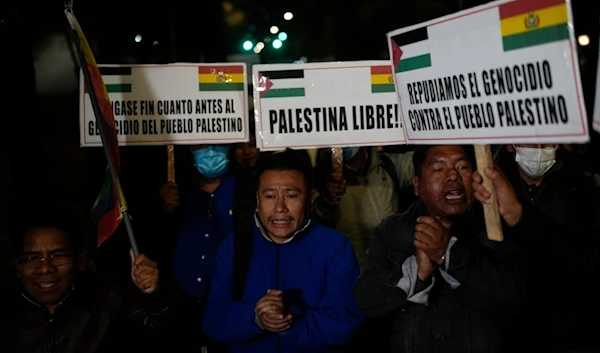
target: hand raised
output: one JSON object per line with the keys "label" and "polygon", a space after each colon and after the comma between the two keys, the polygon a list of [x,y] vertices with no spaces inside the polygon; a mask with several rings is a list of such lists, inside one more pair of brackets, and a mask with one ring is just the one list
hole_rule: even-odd
{"label": "hand raised", "polygon": [[[485,168],[484,173],[491,181],[496,191],[496,196],[498,203],[498,211],[500,215],[509,226],[514,226],[521,219],[523,210],[522,206],[518,199],[512,186],[501,171],[496,168]],[[489,204],[491,201],[491,194],[485,187],[483,184],[483,178],[479,172],[475,172],[473,175],[473,183],[474,197],[483,204]]]}

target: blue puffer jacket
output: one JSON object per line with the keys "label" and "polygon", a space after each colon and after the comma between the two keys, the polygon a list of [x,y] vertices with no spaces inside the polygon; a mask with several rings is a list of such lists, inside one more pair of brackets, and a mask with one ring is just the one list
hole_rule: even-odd
{"label": "blue puffer jacket", "polygon": [[[287,243],[279,245],[269,240],[256,224],[254,232],[254,248],[242,302],[234,301],[233,280],[233,236],[228,237],[221,246],[216,256],[209,288],[206,310],[202,327],[204,332],[213,340],[230,344],[231,353],[269,352],[286,353],[336,352],[363,322],[363,317],[352,296],[352,288],[360,272],[350,242],[337,231],[312,223]],[[266,294],[268,289],[278,289],[283,291],[284,303],[295,315],[296,319],[287,333],[279,334],[261,330],[255,321],[255,305]]]}

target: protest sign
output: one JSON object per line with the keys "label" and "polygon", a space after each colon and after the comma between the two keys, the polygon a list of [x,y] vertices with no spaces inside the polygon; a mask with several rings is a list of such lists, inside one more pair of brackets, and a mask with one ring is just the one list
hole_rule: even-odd
{"label": "protest sign", "polygon": [[404,144],[404,139],[397,101],[393,86],[392,69],[389,61],[359,61],[355,62],[294,64],[260,65],[253,66],[254,91],[257,147],[262,150],[277,150],[287,148],[303,149],[323,147],[335,147]]}
{"label": "protest sign", "polygon": [[570,2],[562,0],[500,0],[421,24],[388,33],[389,52],[395,72],[395,81],[407,143],[414,144],[457,143],[471,144],[534,143],[586,143],[589,139],[589,135],[580,79]]}
{"label": "protest sign", "polygon": [[[248,100],[246,74],[246,65],[242,63],[214,64],[197,64],[178,63],[165,65],[98,65],[108,93],[115,118],[118,139],[121,146],[188,144],[208,143],[212,144],[244,142],[248,140]],[[101,140],[89,97],[83,84],[82,77],[80,87],[80,125],[82,146],[101,146]]]}
{"label": "protest sign", "polygon": [[600,133],[600,58],[599,56],[597,72],[598,71],[597,75],[594,106],[593,125],[594,130]]}

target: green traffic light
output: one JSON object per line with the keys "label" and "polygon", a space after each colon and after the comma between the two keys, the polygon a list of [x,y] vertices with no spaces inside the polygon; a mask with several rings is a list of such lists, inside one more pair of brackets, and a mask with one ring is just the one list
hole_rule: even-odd
{"label": "green traffic light", "polygon": [[246,40],[243,44],[243,49],[247,51],[251,50],[253,48],[253,44],[252,41],[248,40]]}
{"label": "green traffic light", "polygon": [[282,47],[282,41],[279,39],[275,39],[272,43],[273,48],[278,49]]}
{"label": "green traffic light", "polygon": [[286,32],[280,32],[278,36],[278,39],[283,42],[283,41],[287,40],[288,36]]}

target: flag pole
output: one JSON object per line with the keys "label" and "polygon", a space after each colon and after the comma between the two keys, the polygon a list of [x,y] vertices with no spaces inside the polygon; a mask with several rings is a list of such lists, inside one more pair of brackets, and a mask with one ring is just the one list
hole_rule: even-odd
{"label": "flag pole", "polygon": [[[71,33],[74,41],[79,62],[90,97],[91,104],[95,115],[96,125],[99,129],[103,147],[108,166],[109,171],[119,206],[126,229],[131,247],[135,256],[139,256],[139,251],[131,223],[128,211],[119,181],[116,174],[114,162],[109,148],[104,125],[102,122],[101,111],[88,69],[83,51],[77,30],[72,29]],[[71,9],[65,9],[69,12],[73,15]]]}

